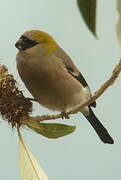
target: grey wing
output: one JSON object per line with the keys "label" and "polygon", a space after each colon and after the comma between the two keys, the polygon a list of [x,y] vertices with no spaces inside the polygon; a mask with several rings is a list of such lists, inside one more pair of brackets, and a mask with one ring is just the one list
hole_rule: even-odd
{"label": "grey wing", "polygon": [[[62,60],[63,60],[63,64],[64,63],[66,68],[69,73],[81,83],[82,86],[83,84],[83,87],[88,87],[88,88],[90,92],[90,89],[85,79],[81,73],[79,71],[75,65],[72,61],[71,59],[65,52],[62,48],[58,47],[58,48],[55,52],[54,54]],[[94,100],[94,102],[90,104],[90,106],[95,107],[96,107],[96,103]]]}

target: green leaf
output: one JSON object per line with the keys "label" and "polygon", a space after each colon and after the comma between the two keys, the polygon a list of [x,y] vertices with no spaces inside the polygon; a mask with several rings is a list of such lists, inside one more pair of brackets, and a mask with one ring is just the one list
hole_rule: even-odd
{"label": "green leaf", "polygon": [[53,139],[68,135],[68,134],[73,133],[76,127],[74,126],[67,125],[63,124],[55,123],[42,123],[29,120],[25,122],[27,126],[36,132],[48,138],[52,138]]}
{"label": "green leaf", "polygon": [[96,35],[96,8],[97,0],[77,0],[77,3],[80,11],[85,22],[89,29],[93,34],[95,37]]}

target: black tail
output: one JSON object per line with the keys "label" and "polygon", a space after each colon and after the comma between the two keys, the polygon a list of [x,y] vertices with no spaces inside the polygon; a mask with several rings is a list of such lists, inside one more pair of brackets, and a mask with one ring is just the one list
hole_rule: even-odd
{"label": "black tail", "polygon": [[90,115],[86,116],[88,115],[84,115],[90,123],[97,133],[101,140],[105,143],[113,144],[114,142],[114,141],[110,135],[109,135],[107,130],[105,128],[97,118],[90,107],[89,106],[90,111]]}

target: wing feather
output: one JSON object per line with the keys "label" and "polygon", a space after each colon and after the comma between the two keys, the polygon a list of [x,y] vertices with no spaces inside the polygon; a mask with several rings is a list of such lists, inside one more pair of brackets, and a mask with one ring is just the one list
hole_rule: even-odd
{"label": "wing feather", "polygon": [[[80,85],[83,85],[84,89],[86,86],[89,90],[91,95],[91,93],[90,89],[84,77],[79,71],[75,65],[72,61],[71,59],[65,52],[62,48],[58,47],[58,48],[55,52],[54,54],[62,60],[63,60],[63,62],[68,72],[76,79],[82,84]],[[90,104],[90,106],[95,107],[96,107],[96,103],[94,100],[94,102]]]}

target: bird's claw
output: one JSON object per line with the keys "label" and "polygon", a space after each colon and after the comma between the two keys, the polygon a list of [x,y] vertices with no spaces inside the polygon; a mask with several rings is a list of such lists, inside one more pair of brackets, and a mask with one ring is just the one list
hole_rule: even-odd
{"label": "bird's claw", "polygon": [[37,100],[33,98],[28,98],[30,97],[26,98],[27,99],[31,101],[36,101],[37,103]]}
{"label": "bird's claw", "polygon": [[65,119],[63,118],[68,119],[71,117],[64,111],[62,112],[61,113],[62,119]]}

